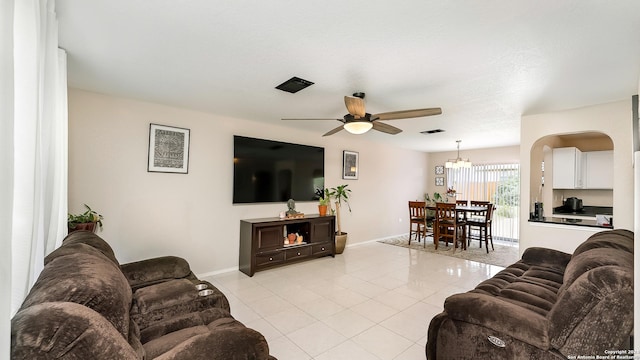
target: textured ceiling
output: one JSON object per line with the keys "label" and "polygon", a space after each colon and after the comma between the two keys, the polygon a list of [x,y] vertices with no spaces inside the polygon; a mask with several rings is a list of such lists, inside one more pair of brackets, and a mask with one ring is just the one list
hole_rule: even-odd
{"label": "textured ceiling", "polygon": [[[353,135],[423,151],[455,151],[455,139],[463,139],[461,149],[479,148],[519,144],[520,115],[561,110],[629,98],[638,91],[640,71],[640,0],[595,1],[589,0],[543,1],[537,0],[467,1],[295,1],[57,0],[60,46],[68,52],[69,83],[72,87],[194,109],[228,116],[301,128],[321,135],[340,124],[336,121],[284,121],[280,118],[340,118],[347,112],[342,97],[357,91],[366,92],[366,111],[372,113],[441,106],[443,115],[386,122],[404,131],[396,136],[371,131],[361,136],[342,131],[333,136],[347,139]],[[273,88],[294,75],[316,83],[293,95]],[[423,135],[420,131],[441,128],[443,133]]]}

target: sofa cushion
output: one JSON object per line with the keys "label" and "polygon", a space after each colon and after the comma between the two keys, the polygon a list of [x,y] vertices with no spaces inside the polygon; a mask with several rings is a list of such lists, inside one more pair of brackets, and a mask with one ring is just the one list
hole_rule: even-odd
{"label": "sofa cushion", "polygon": [[554,267],[547,268],[539,266],[531,266],[521,261],[512,265],[501,271],[493,277],[482,282],[474,289],[471,292],[499,297],[501,300],[506,301],[537,313],[544,316],[550,311],[557,298],[557,294],[562,282],[562,274]]}
{"label": "sofa cushion", "polygon": [[128,280],[133,290],[147,286],[157,284],[169,280],[186,278],[195,280],[196,278],[191,271],[189,264],[185,259],[174,256],[165,256],[133,262],[121,265],[121,270]]}
{"label": "sofa cushion", "polygon": [[597,248],[609,248],[621,250],[630,253],[634,253],[634,233],[625,229],[615,229],[617,230],[605,231],[593,234],[584,242],[577,247],[572,256],[576,256],[586,251]]}
{"label": "sofa cushion", "polygon": [[82,253],[99,257],[104,258],[109,260],[109,264],[113,266],[117,269],[120,267],[111,259],[98,249],[95,248],[90,245],[83,243],[72,243],[70,244],[66,244],[58,248],[45,257],[44,262],[45,266],[55,259],[59,257],[64,256],[75,254]]}
{"label": "sofa cushion", "polygon": [[118,331],[100,314],[84,306],[70,302],[46,302],[22,309],[13,318],[11,322],[11,359],[71,359],[80,360],[105,358],[106,353],[110,359],[135,360],[143,359],[144,352],[136,353]]}
{"label": "sofa cushion", "polygon": [[231,317],[222,317],[210,322],[205,325],[195,326],[175,331],[150,341],[144,344],[145,351],[148,357],[160,360],[184,359],[199,360],[265,359],[270,358],[268,344],[262,335],[258,332],[245,326]]}
{"label": "sofa cushion", "polygon": [[129,310],[131,306],[132,296],[131,290],[127,281],[112,261],[102,254],[70,253],[55,258],[47,264],[22,304],[22,309],[44,302],[72,302],[87,306],[104,316],[121,334],[127,340],[129,335]]}
{"label": "sofa cushion", "polygon": [[178,316],[204,310],[210,308],[220,308],[229,311],[229,304],[226,296],[211,284],[203,281],[197,281],[197,283],[203,283],[207,285],[207,289],[213,292],[206,296],[200,296],[193,281],[186,279],[179,279],[177,280],[171,280],[141,288],[135,291],[131,310],[131,315],[141,329],[145,329],[155,323]]}
{"label": "sofa cushion", "polygon": [[[566,356],[578,354],[605,354],[604,350],[617,349],[623,349],[633,329],[633,267],[610,265],[604,265],[585,272],[576,279],[561,293],[555,306],[548,314],[549,324],[549,335],[553,346]],[[601,253],[602,249],[588,251]]]}
{"label": "sofa cushion", "polygon": [[608,265],[620,266],[633,269],[633,255],[634,254],[612,248],[595,248],[580,253],[577,255],[573,256],[572,260],[567,267],[564,275],[564,279],[561,291],[562,292],[572,285],[574,281],[585,273],[595,268]]}
{"label": "sofa cushion", "polygon": [[84,230],[78,230],[70,233],[63,241],[62,247],[68,245],[75,244],[79,243],[86,244],[98,250],[103,253],[106,257],[119,266],[119,263],[110,245],[96,234],[92,232]]}
{"label": "sofa cushion", "polygon": [[140,339],[144,343],[151,341],[170,333],[192,326],[202,326],[222,318],[233,318],[229,312],[223,309],[217,308],[210,308],[202,311],[197,311],[172,317],[159,322],[157,322],[141,331]]}

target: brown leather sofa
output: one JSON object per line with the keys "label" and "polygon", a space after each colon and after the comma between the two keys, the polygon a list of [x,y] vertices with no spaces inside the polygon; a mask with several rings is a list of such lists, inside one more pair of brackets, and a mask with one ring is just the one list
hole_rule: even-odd
{"label": "brown leather sofa", "polygon": [[527,248],[521,259],[467,293],[453,295],[445,300],[443,312],[432,319],[429,326],[426,350],[427,359],[534,359],[603,358],[633,354],[630,341],[633,328],[633,263],[634,237],[632,232],[627,230],[602,231],[591,236],[571,254],[544,248]]}
{"label": "brown leather sofa", "polygon": [[[141,261],[120,266],[110,246],[96,234],[86,231],[79,231],[69,234],[60,247],[46,257],[44,269],[11,322],[11,359],[190,359],[271,359],[267,342],[259,332],[246,327],[231,316],[227,298],[211,284],[197,279],[184,259],[169,256]],[[201,296],[196,284],[206,284],[209,295]]]}

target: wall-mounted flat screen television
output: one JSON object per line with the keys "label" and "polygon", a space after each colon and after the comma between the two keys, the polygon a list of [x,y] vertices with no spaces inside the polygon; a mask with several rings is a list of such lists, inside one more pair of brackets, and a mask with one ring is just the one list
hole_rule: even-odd
{"label": "wall-mounted flat screen television", "polygon": [[285,202],[291,199],[298,201],[310,201],[317,200],[316,189],[324,189],[324,148],[234,135],[234,166],[233,199],[234,204],[248,203]]}

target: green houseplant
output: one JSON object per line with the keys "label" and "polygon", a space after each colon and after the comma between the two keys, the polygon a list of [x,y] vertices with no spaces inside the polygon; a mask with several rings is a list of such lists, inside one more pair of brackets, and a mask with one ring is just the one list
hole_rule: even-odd
{"label": "green houseplant", "polygon": [[[427,206],[435,207],[436,203],[439,202],[447,202],[447,199],[442,197],[442,195],[438,192],[434,192],[432,197],[427,193],[424,194],[424,199]],[[427,226],[432,227],[433,225],[433,220],[435,217],[435,210],[429,209],[426,210],[427,220]]]}
{"label": "green houseplant", "polygon": [[351,210],[349,202],[349,198],[351,191],[346,184],[344,185],[340,185],[331,189],[330,196],[335,199],[336,217],[337,224],[336,239],[336,253],[340,254],[343,252],[346,245],[347,237],[347,233],[341,231],[341,224],[340,211],[342,203],[346,204],[351,213]]}
{"label": "green houseplant", "polygon": [[316,195],[318,196],[319,200],[318,207],[320,216],[325,216],[327,212],[327,210],[330,206],[331,195],[331,191],[327,188],[323,189],[325,190],[319,189],[316,190]]}
{"label": "green houseplant", "polygon": [[96,224],[101,230],[103,225],[102,222],[103,216],[92,209],[86,204],[84,204],[86,211],[80,214],[68,214],[68,232],[79,230],[87,230],[95,232],[96,230]]}

